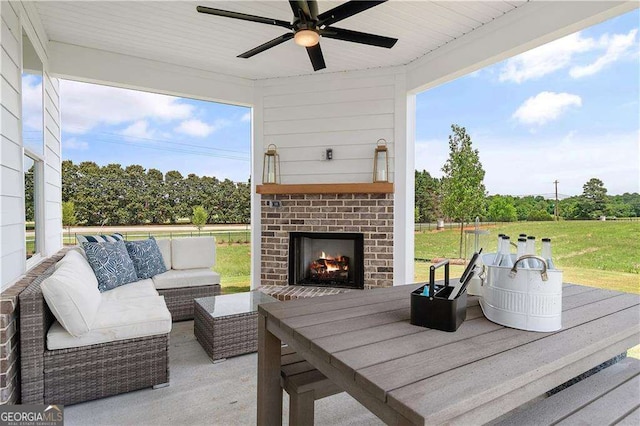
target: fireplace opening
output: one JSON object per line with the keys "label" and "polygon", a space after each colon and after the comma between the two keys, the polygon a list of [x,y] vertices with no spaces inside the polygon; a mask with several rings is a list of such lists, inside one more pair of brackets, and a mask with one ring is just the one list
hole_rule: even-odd
{"label": "fireplace opening", "polygon": [[304,285],[355,288],[360,289],[364,288],[364,277],[363,273],[364,265],[364,236],[360,233],[329,233],[289,232],[289,285]]}

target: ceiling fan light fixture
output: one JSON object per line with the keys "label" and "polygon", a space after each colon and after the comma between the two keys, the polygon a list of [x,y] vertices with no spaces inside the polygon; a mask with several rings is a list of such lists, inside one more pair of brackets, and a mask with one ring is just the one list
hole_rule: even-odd
{"label": "ceiling fan light fixture", "polygon": [[307,47],[311,47],[316,45],[319,41],[320,35],[316,31],[309,29],[303,29],[295,32],[294,39],[295,43],[301,46]]}

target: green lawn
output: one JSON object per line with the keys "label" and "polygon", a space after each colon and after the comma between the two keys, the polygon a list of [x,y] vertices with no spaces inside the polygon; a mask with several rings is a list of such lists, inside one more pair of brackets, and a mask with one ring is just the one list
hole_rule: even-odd
{"label": "green lawn", "polygon": [[[577,283],[629,292],[640,293],[640,222],[590,221],[562,221],[560,222],[525,222],[501,224],[484,228],[490,231],[489,236],[483,238],[485,252],[495,251],[497,235],[501,232],[511,236],[512,240],[520,233],[537,236],[539,249],[539,240],[544,237],[552,238],[554,260],[557,267],[563,270],[564,281]],[[447,230],[441,231],[424,231],[415,233],[415,257],[428,259],[439,257],[458,258],[459,230]],[[416,278],[424,279],[421,271],[423,267],[418,264],[416,268]]]}
{"label": "green lawn", "polygon": [[233,293],[249,291],[250,283],[250,258],[251,246],[248,244],[218,244],[216,248],[217,253],[215,270],[221,275],[221,284],[223,293]]}

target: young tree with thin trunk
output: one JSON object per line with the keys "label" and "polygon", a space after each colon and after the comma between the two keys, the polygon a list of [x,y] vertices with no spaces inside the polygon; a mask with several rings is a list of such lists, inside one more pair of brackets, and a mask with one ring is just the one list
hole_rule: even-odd
{"label": "young tree with thin trunk", "polygon": [[70,241],[71,233],[71,227],[77,224],[77,219],[75,211],[75,204],[71,201],[62,202],[62,218],[63,226],[67,227],[69,239]]}
{"label": "young tree with thin trunk", "polygon": [[444,176],[442,182],[442,202],[441,207],[443,212],[449,219],[460,222],[460,238],[459,257],[462,258],[463,231],[464,223],[472,220],[483,213],[486,195],[486,191],[483,181],[485,172],[479,159],[479,153],[477,149],[473,149],[471,139],[465,128],[454,124],[451,128],[453,133],[449,137],[449,146],[450,150],[449,157],[442,169]]}
{"label": "young tree with thin trunk", "polygon": [[208,218],[208,214],[203,206],[197,206],[193,208],[192,223],[198,229],[199,235],[201,230],[206,224]]}

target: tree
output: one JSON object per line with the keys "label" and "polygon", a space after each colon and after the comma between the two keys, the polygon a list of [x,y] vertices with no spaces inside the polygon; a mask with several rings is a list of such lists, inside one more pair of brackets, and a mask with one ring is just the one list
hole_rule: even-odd
{"label": "tree", "polygon": [[607,198],[607,190],[601,180],[596,178],[592,178],[583,185],[583,192],[582,197],[584,201],[584,206],[586,209],[585,213],[591,218],[598,218],[604,214]]}
{"label": "tree", "polygon": [[536,210],[532,210],[529,214],[527,218],[527,221],[552,221],[554,218],[549,212],[543,209],[538,209]]}
{"label": "tree", "polygon": [[416,222],[430,222],[434,221],[441,216],[440,206],[439,191],[440,183],[439,179],[432,177],[425,169],[421,172],[415,170],[415,208],[417,209]]}
{"label": "tree", "polygon": [[73,201],[63,201],[62,204],[62,220],[63,226],[67,226],[69,237],[70,239],[71,233],[71,227],[77,224],[77,219],[75,211],[75,205]]}
{"label": "tree", "polygon": [[498,195],[493,197],[490,203],[488,210],[488,216],[490,220],[498,222],[510,222],[518,220],[516,209],[509,199],[509,198]]}
{"label": "tree", "polygon": [[[28,169],[24,171],[24,175],[25,207],[25,218],[26,222],[31,222],[35,222],[35,187],[34,183],[35,175],[35,162]],[[33,227],[33,223],[28,224],[28,226]]]}
{"label": "tree", "polygon": [[204,207],[200,206],[193,207],[192,223],[197,229],[200,234],[201,229],[207,224],[208,214]]}
{"label": "tree", "polygon": [[465,128],[454,124],[451,127],[453,134],[449,136],[449,146],[450,150],[449,157],[442,169],[444,176],[442,180],[442,210],[445,215],[452,219],[460,222],[460,237],[459,256],[462,257],[463,232],[464,223],[483,213],[486,194],[485,187],[483,183],[485,172],[479,159],[479,151],[472,148],[472,141]]}

